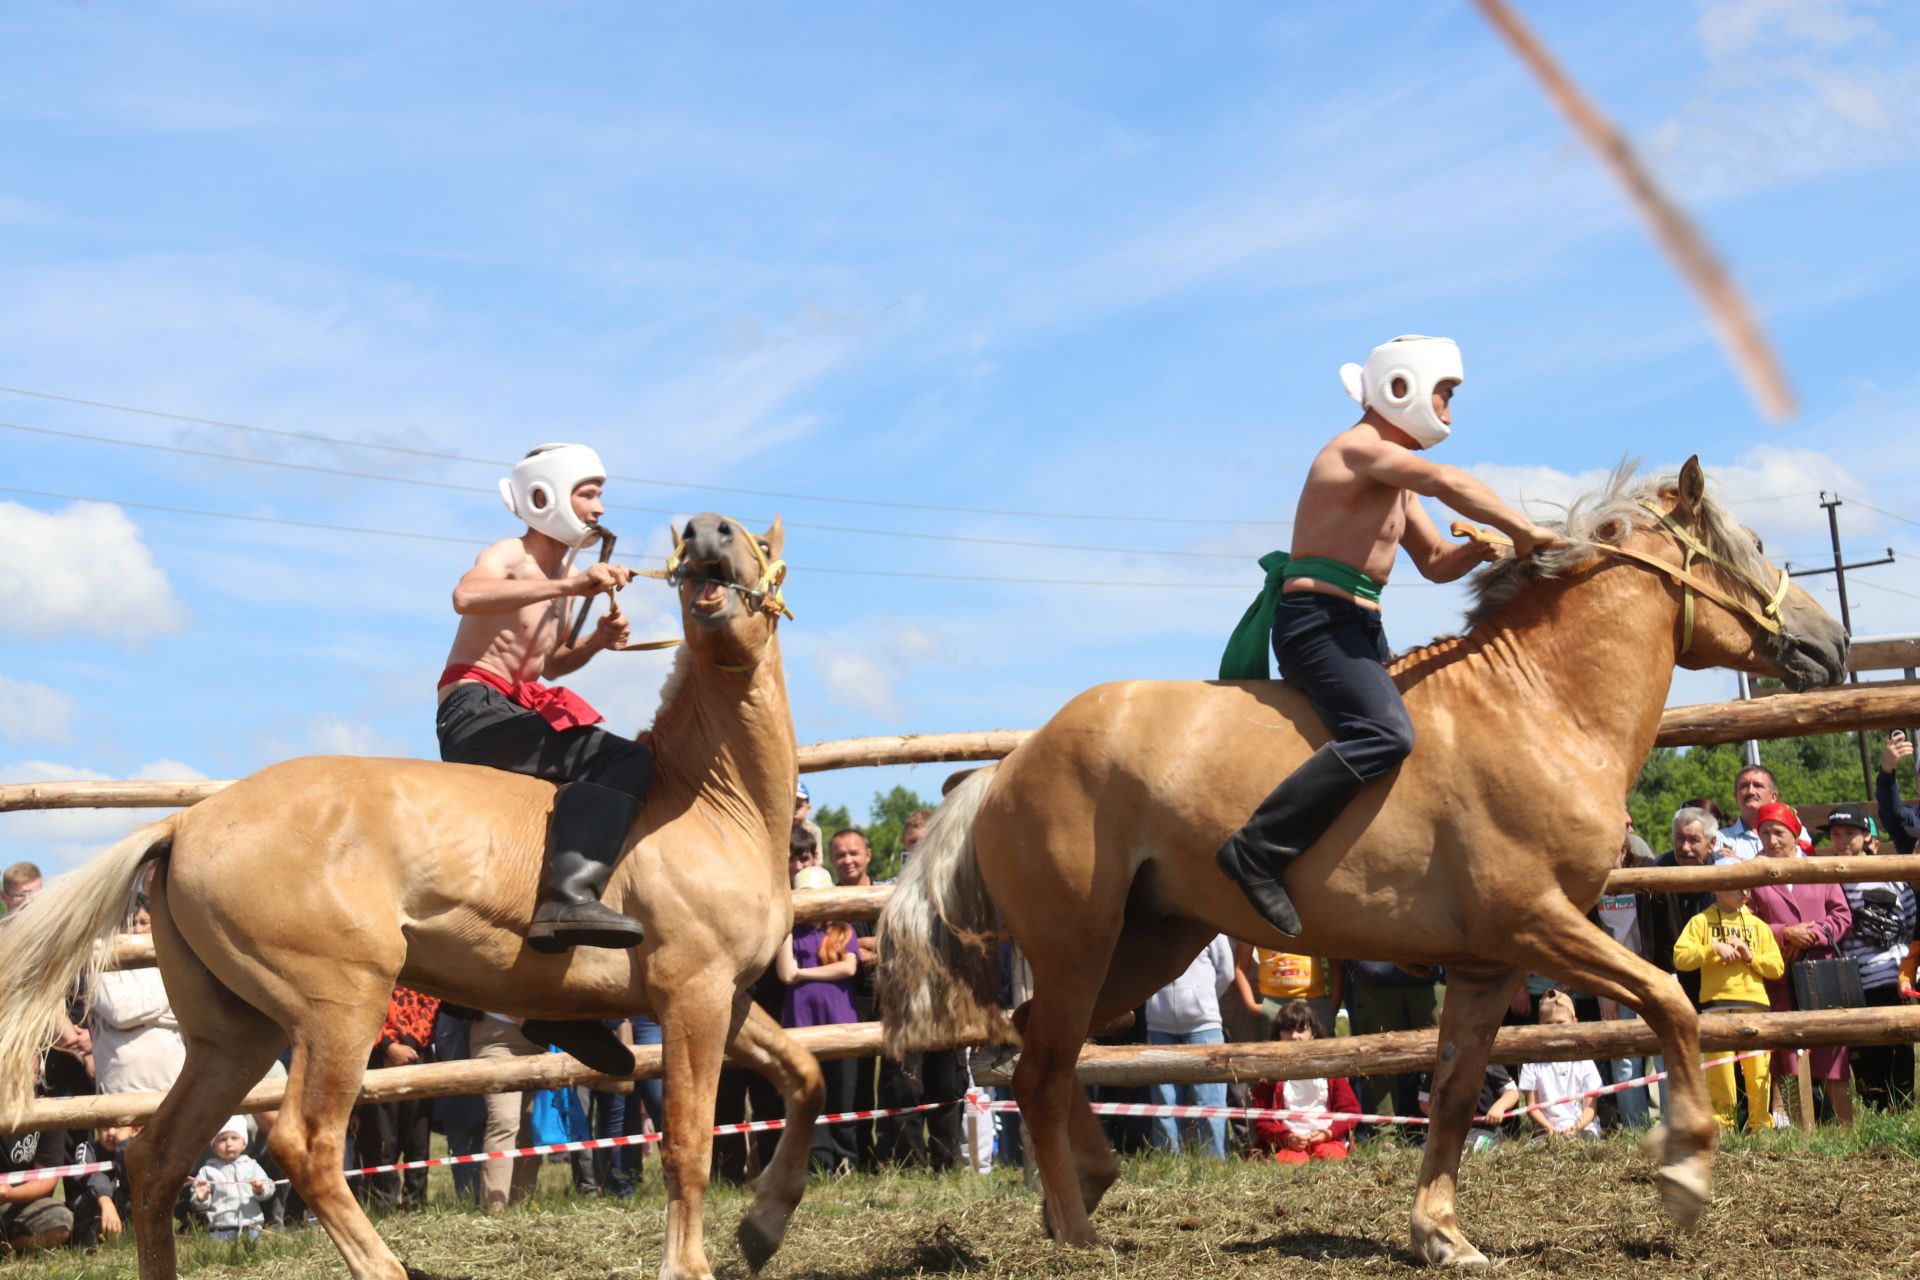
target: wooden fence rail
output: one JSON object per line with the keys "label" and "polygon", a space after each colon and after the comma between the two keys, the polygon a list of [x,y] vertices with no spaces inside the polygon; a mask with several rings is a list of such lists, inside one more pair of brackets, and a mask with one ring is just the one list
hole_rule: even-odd
{"label": "wooden fence rail", "polygon": [[[1920,855],[1888,856],[1867,858],[1809,857],[1790,859],[1759,858],[1747,862],[1701,867],[1660,867],[1619,869],[1610,874],[1605,886],[1608,892],[1675,893],[1782,883],[1844,883],[1899,880],[1920,881]],[[871,921],[877,918],[893,890],[890,884],[864,887],[806,890],[793,893],[796,924],[820,924],[836,921]],[[133,934],[119,939],[105,967],[108,971],[150,967],[155,963],[151,939]]]}
{"label": "wooden fence rail", "polygon": [[[1079,1084],[1117,1086],[1336,1077],[1431,1070],[1438,1050],[1437,1029],[1308,1041],[1273,1041],[1181,1046],[1084,1046],[1076,1069]],[[1779,1013],[1715,1013],[1700,1016],[1701,1049],[1711,1051],[1902,1043],[1920,1039],[1920,1006]],[[1497,1032],[1491,1062],[1515,1063],[1627,1057],[1661,1052],[1657,1035],[1641,1020],[1507,1027]],[[971,1076],[978,1085],[1010,1084],[1018,1052],[1002,1050],[974,1057]]]}
{"label": "wooden fence rail", "polygon": [[[1699,704],[1670,708],[1663,714],[1656,746],[1707,745],[1747,740],[1795,737],[1824,732],[1884,729],[1920,723],[1920,686],[1855,686],[1746,701]],[[798,748],[802,773],[855,767],[994,760],[1004,757],[1030,734],[1027,730],[987,731],[863,738],[821,742]],[[86,808],[150,808],[189,805],[231,784],[224,780],[186,781],[58,781],[0,784],[0,812],[29,809]]]}
{"label": "wooden fence rail", "polygon": [[[1437,1053],[1438,1031],[1432,1029],[1302,1042],[1250,1042],[1211,1046],[1085,1046],[1079,1060],[1078,1077],[1083,1085],[1269,1080],[1384,1074],[1431,1069]],[[1899,1043],[1920,1039],[1920,1006],[1795,1013],[1711,1013],[1700,1018],[1702,1049],[1710,1051]],[[561,1053],[505,1060],[465,1061],[371,1070],[365,1076],[359,1101],[370,1102],[488,1092],[511,1092],[614,1083]],[[1644,1021],[1609,1022],[1503,1028],[1496,1037],[1493,1060],[1507,1063],[1562,1061],[1658,1053],[1660,1045]],[[0,1117],[0,1130],[7,1132],[144,1123],[159,1106],[163,1093],[147,1092],[36,1101],[17,1117]],[[873,1056],[881,1051],[881,1027],[875,1022],[795,1029],[794,1037],[823,1060]],[[980,1084],[1008,1084],[1018,1054],[1009,1049],[975,1056],[973,1078]],[[284,1082],[270,1081],[253,1088],[237,1110],[249,1113],[277,1109],[284,1097]],[[635,1047],[636,1080],[659,1077],[662,1051],[656,1046]]]}

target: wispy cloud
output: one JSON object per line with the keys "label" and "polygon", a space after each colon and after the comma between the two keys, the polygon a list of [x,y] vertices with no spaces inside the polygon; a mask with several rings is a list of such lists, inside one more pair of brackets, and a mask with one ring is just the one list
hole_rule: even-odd
{"label": "wispy cloud", "polygon": [[44,685],[0,676],[0,737],[12,742],[62,744],[69,740],[75,701],[66,694]]}

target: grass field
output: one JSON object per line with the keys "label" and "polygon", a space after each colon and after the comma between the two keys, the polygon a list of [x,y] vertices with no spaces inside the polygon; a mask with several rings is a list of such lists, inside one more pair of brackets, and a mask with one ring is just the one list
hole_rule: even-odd
{"label": "grass field", "polygon": [[[1331,1277],[1413,1274],[1406,1223],[1421,1152],[1389,1142],[1367,1145],[1347,1164],[1298,1170],[1157,1156],[1132,1160],[1097,1215],[1107,1246],[1091,1252],[1059,1252],[1041,1237],[1038,1201],[1012,1169],[985,1176],[875,1175],[812,1184],[784,1248],[762,1275],[870,1280],[953,1274],[1045,1280],[1055,1277],[1286,1276],[1305,1270]],[[1718,1159],[1715,1203],[1698,1231],[1682,1236],[1661,1217],[1650,1163],[1629,1136],[1591,1143],[1516,1143],[1466,1160],[1461,1197],[1462,1225],[1506,1277],[1697,1276],[1910,1277],[1920,1273],[1920,1119],[1871,1117],[1852,1133],[1825,1131],[1811,1139],[1787,1133],[1732,1139]],[[518,1210],[494,1218],[447,1206],[381,1220],[383,1236],[417,1275],[455,1280],[607,1280],[653,1276],[659,1268],[664,1215],[657,1161],[649,1158],[643,1191],[631,1202],[572,1198],[564,1165],[543,1170],[542,1196]],[[208,1280],[271,1280],[346,1275],[325,1235],[311,1230],[268,1237],[251,1249],[197,1237],[182,1241],[183,1270]],[[7,1280],[134,1280],[134,1252],[122,1241],[100,1251],[0,1264]],[[747,1274],[730,1234],[747,1201],[740,1189],[715,1188],[707,1212],[712,1261],[722,1277]]]}

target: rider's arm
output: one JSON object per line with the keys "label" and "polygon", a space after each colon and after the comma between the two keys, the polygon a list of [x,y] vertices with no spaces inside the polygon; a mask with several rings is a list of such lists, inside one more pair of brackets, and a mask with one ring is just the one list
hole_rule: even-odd
{"label": "rider's arm", "polygon": [[508,614],[530,605],[543,603],[564,597],[587,594],[591,589],[586,572],[557,579],[510,576],[513,568],[524,560],[526,553],[517,540],[505,540],[490,547],[480,555],[453,590],[452,602],[455,612],[463,616]]}
{"label": "rider's arm", "polygon": [[1431,463],[1413,451],[1383,440],[1362,440],[1348,445],[1348,462],[1355,473],[1380,484],[1437,499],[1461,514],[1493,526],[1513,539],[1519,552],[1530,552],[1534,544],[1557,537],[1507,505],[1487,485],[1469,472],[1449,465]]}
{"label": "rider's arm", "polygon": [[1405,496],[1406,518],[1401,543],[1419,573],[1427,580],[1438,583],[1452,582],[1495,557],[1495,545],[1472,540],[1454,542],[1444,538],[1416,496],[1410,493]]}

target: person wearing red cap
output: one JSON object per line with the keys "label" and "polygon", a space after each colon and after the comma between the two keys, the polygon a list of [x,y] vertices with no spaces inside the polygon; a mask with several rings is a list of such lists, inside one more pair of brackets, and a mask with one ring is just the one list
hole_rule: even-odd
{"label": "person wearing red cap", "polygon": [[[1788,1012],[1797,1008],[1790,978],[1792,966],[1799,961],[1836,957],[1840,941],[1852,927],[1852,914],[1842,887],[1836,884],[1780,884],[1758,886],[1753,890],[1752,911],[1770,926],[1788,967],[1788,976],[1766,983],[1771,1009]],[[1763,857],[1792,858],[1801,856],[1802,824],[1792,807],[1774,801],[1760,806],[1755,817]],[[1809,1050],[1814,1079],[1823,1082],[1836,1120],[1846,1125],[1852,1122],[1851,1097],[1847,1090],[1847,1051],[1843,1046]],[[1772,1064],[1775,1080],[1794,1072],[1794,1051],[1775,1051]]]}

